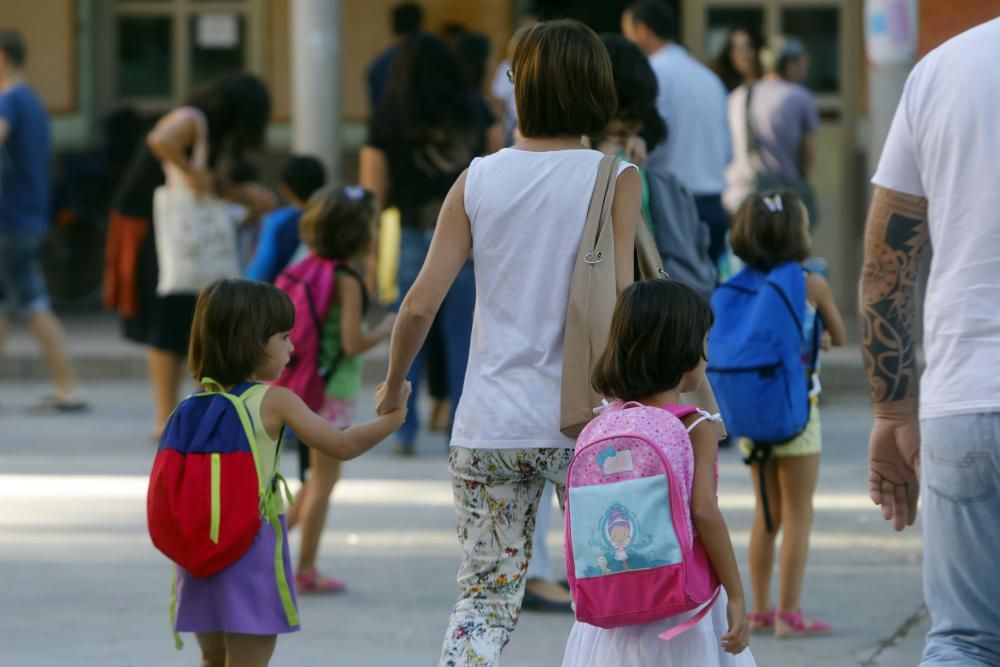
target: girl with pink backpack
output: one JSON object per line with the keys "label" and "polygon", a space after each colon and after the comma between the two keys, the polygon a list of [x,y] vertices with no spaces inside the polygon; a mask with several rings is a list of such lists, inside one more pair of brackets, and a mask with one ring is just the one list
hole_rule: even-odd
{"label": "girl with pink backpack", "polygon": [[706,366],[705,340],[714,318],[709,304],[691,288],[674,280],[648,280],[627,287],[616,304],[607,345],[593,372],[593,387],[611,400],[579,436],[567,476],[566,513],[566,564],[577,617],[566,647],[563,667],[691,665],[702,667],[753,667],[755,662],[748,647],[749,628],[743,590],[731,540],[717,501],[718,416],[680,404],[681,394],[698,390]]}

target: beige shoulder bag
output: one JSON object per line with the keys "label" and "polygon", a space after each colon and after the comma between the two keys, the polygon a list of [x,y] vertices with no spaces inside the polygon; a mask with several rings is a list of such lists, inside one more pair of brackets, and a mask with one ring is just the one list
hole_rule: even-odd
{"label": "beige shoulder bag", "polygon": [[[602,398],[593,388],[591,382],[592,369],[605,348],[617,296],[611,211],[620,160],[614,156],[606,156],[601,160],[572,277],[566,318],[561,386],[561,411],[560,430],[565,435],[574,439],[594,416],[594,408],[601,404]],[[642,220],[636,223],[635,252],[636,280],[668,277],[662,265],[662,260],[649,226]],[[693,403],[712,412],[719,410],[707,381]]]}

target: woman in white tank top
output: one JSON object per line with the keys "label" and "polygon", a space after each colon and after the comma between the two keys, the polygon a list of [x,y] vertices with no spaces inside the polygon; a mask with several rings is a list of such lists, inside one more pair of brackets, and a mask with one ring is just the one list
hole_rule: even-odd
{"label": "woman in white tank top", "polygon": [[[582,147],[580,137],[601,134],[617,107],[608,53],[592,30],[574,21],[555,21],[532,26],[518,34],[511,66],[522,141],[491,156],[474,160],[453,186],[444,202],[424,268],[402,304],[392,338],[388,376],[376,395],[380,414],[401,404],[405,377],[454,278],[471,253],[476,278],[476,306],[468,369],[453,431],[450,464],[464,558],[457,578],[461,592],[452,614],[441,656],[440,665],[495,664],[514,627],[519,611],[538,501],[547,480],[557,485],[560,498],[574,442],[559,432],[563,336],[571,276],[602,154]],[[637,170],[624,163],[619,173],[612,210],[618,291],[632,282],[635,223],[640,216],[641,184]]]}

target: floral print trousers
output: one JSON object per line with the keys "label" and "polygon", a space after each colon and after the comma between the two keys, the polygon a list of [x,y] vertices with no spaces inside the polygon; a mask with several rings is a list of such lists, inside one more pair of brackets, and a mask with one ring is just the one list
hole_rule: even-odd
{"label": "floral print trousers", "polygon": [[546,482],[552,482],[562,504],[567,470],[573,452],[571,448],[497,449],[475,449],[451,447],[449,463],[458,520],[457,533],[464,553],[457,580],[461,593],[451,615],[439,665],[443,667],[492,666],[496,664],[518,620],[531,550],[537,508]]}

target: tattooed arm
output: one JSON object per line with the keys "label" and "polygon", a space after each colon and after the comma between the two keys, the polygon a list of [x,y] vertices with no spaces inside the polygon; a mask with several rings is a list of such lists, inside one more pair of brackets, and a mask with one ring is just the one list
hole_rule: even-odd
{"label": "tattooed arm", "polygon": [[876,188],[868,217],[865,235],[865,249],[860,288],[860,320],[862,336],[862,351],[870,385],[875,419],[869,442],[869,490],[872,501],[881,507],[884,519],[893,521],[897,531],[914,522],[919,488],[917,482],[919,467],[919,433],[916,396],[917,372],[915,359],[916,287],[921,252],[928,245],[927,203],[925,199],[882,188]]}

